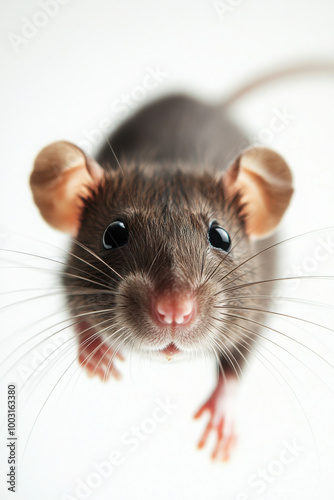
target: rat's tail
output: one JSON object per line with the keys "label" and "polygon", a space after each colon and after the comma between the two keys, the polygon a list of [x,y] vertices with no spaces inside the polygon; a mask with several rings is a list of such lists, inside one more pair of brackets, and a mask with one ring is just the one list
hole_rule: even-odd
{"label": "rat's tail", "polygon": [[288,77],[301,76],[308,73],[332,74],[334,77],[334,60],[328,61],[318,61],[299,63],[295,63],[278,70],[273,70],[272,72],[268,72],[257,78],[235,92],[225,99],[223,105],[225,107],[230,106],[250,92],[257,89],[262,86],[269,84]]}

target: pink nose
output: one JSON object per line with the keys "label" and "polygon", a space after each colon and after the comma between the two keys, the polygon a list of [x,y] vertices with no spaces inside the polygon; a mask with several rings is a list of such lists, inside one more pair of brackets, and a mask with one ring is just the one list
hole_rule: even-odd
{"label": "pink nose", "polygon": [[194,299],[187,296],[186,297],[175,295],[174,296],[168,295],[167,296],[163,296],[157,299],[153,307],[156,320],[163,325],[170,325],[174,326],[188,324],[194,319],[196,311],[196,304]]}

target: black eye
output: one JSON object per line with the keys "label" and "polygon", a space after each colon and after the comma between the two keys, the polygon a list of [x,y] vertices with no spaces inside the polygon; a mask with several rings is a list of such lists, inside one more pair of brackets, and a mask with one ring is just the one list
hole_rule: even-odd
{"label": "black eye", "polygon": [[226,230],[219,226],[217,223],[213,222],[209,227],[208,236],[209,242],[212,247],[220,249],[227,253],[231,247],[231,239],[229,235]]}
{"label": "black eye", "polygon": [[102,238],[103,245],[106,250],[117,248],[123,246],[127,243],[128,239],[128,232],[124,223],[120,221],[115,221],[108,226],[105,231],[103,235],[103,240]]}

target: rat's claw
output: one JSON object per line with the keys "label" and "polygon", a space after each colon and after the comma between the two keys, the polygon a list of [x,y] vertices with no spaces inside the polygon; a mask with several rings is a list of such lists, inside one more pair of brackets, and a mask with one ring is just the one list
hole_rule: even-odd
{"label": "rat's claw", "polygon": [[209,435],[212,429],[212,426],[211,422],[209,422],[206,427],[201,439],[200,440],[197,445],[199,449],[203,448],[205,445],[207,441]]}
{"label": "rat's claw", "polygon": [[233,411],[233,405],[230,400],[231,392],[234,392],[234,380],[229,387],[229,380],[225,383],[219,378],[217,386],[210,397],[197,412],[194,417],[196,419],[200,418],[205,412],[209,412],[210,416],[203,434],[198,444],[199,449],[204,447],[211,432],[215,433],[216,437],[216,444],[212,454],[212,459],[226,461],[230,458],[231,452],[236,443],[236,438]]}
{"label": "rat's claw", "polygon": [[200,440],[198,443],[198,447],[199,449],[203,448],[213,427],[211,410],[208,404],[208,402],[206,402],[197,412],[194,416],[195,419],[199,419],[205,411],[209,411],[211,415],[210,414],[210,419]]}
{"label": "rat's claw", "polygon": [[235,425],[232,421],[228,426],[225,416],[217,420],[217,415],[213,414],[211,409],[205,403],[196,414],[194,418],[200,418],[204,411],[210,411],[210,419],[198,444],[198,448],[202,449],[205,445],[211,432],[216,433],[216,444],[211,456],[213,460],[220,460],[225,461],[229,460],[232,451],[236,443]]}
{"label": "rat's claw", "polygon": [[115,366],[114,361],[116,357],[120,360],[124,361],[124,358],[121,353],[115,351],[99,337],[91,340],[81,337],[79,347],[79,357],[78,355],[79,362],[86,370],[89,376],[93,377],[95,375],[99,376],[102,381],[106,381],[112,376],[117,379],[121,379],[121,374]]}
{"label": "rat's claw", "polygon": [[227,461],[229,460],[234,447],[235,447],[237,439],[234,428],[233,424],[230,429],[224,429],[225,423],[223,418],[219,423],[217,430],[217,442],[214,450],[212,454],[212,460],[218,460]]}

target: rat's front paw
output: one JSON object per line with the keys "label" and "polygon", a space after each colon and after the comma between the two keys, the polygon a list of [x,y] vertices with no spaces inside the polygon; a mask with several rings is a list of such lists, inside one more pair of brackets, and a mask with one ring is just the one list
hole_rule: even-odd
{"label": "rat's front paw", "polygon": [[91,376],[98,375],[104,382],[111,376],[113,376],[119,380],[122,376],[115,366],[114,362],[116,357],[121,360],[124,360],[123,356],[108,345],[107,341],[102,339],[101,337],[97,337],[90,332],[81,333],[79,336],[79,346],[78,359],[80,364],[88,373]]}
{"label": "rat's front paw", "polygon": [[194,418],[200,418],[205,412],[209,412],[209,419],[204,432],[198,444],[198,448],[203,448],[208,440],[210,433],[214,433],[216,437],[216,443],[212,455],[212,459],[227,461],[230,457],[237,440],[235,430],[234,405],[233,403],[235,390],[235,379],[226,379],[226,382],[220,376],[217,386],[209,398],[197,412]]}

